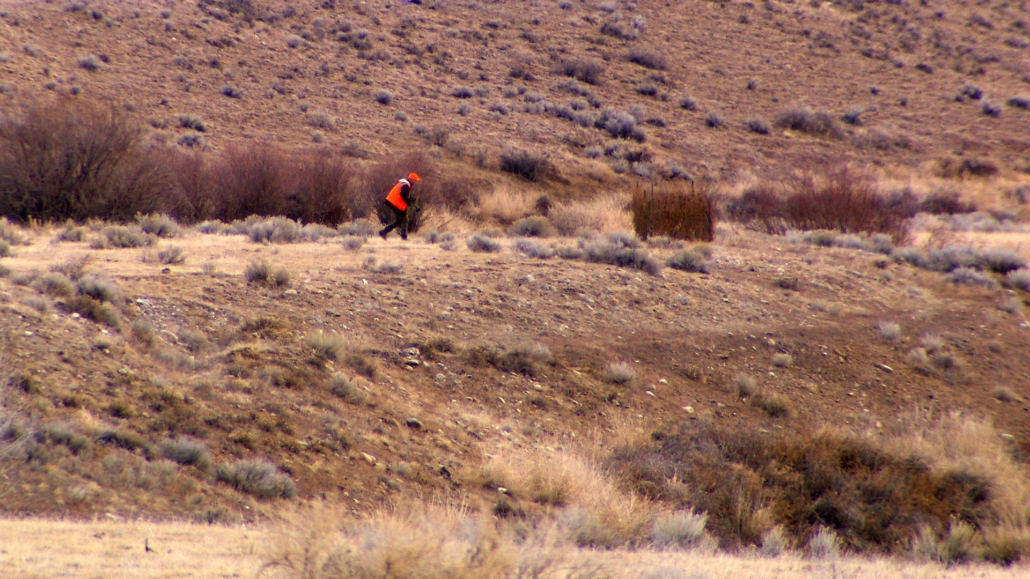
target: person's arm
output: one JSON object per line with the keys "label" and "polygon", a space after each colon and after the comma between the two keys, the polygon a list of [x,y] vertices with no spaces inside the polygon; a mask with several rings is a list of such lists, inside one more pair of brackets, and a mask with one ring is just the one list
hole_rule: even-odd
{"label": "person's arm", "polygon": [[411,204],[413,202],[410,196],[411,186],[408,184],[402,184],[400,193],[405,203]]}

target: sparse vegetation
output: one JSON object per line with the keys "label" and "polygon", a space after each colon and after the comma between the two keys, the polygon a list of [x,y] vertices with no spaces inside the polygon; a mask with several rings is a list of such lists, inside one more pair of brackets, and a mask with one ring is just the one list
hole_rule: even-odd
{"label": "sparse vegetation", "polygon": [[500,159],[500,170],[517,175],[531,182],[539,182],[556,171],[550,161],[545,157],[534,154],[527,151],[508,151],[501,154]]}
{"label": "sparse vegetation", "polygon": [[812,135],[839,138],[843,137],[843,133],[836,121],[830,114],[822,111],[814,112],[807,108],[799,107],[786,110],[777,115],[774,120],[774,124],[778,127]]}
{"label": "sparse vegetation", "polygon": [[315,351],[317,356],[323,359],[335,361],[342,359],[345,352],[345,345],[343,340],[339,336],[317,332],[308,334],[304,341]]}
{"label": "sparse vegetation", "polygon": [[511,235],[527,237],[536,237],[547,238],[556,235],[556,230],[547,218],[542,216],[532,216],[518,220],[510,227],[509,232]]}
{"label": "sparse vegetation", "polygon": [[632,365],[626,362],[621,361],[619,362],[612,362],[607,365],[604,374],[605,380],[614,384],[624,385],[633,382],[636,378],[637,374]]}
{"label": "sparse vegetation", "polygon": [[880,336],[889,341],[896,341],[901,335],[901,325],[892,321],[886,321],[884,322],[880,322],[877,327]]}
{"label": "sparse vegetation", "polygon": [[226,482],[242,492],[252,494],[262,499],[291,498],[296,497],[296,489],[292,480],[286,475],[280,472],[275,465],[262,460],[241,460],[228,465],[219,465],[216,470],[217,480]]}
{"label": "sparse vegetation", "polygon": [[258,283],[278,287],[287,287],[291,284],[289,272],[284,268],[274,268],[269,262],[262,260],[254,260],[244,269],[244,275],[248,282],[253,283]]}
{"label": "sparse vegetation", "polygon": [[204,472],[208,472],[213,464],[212,458],[204,444],[184,437],[166,440],[161,443],[160,447],[163,456],[179,464],[193,466]]}
{"label": "sparse vegetation", "polygon": [[474,252],[484,252],[491,253],[500,251],[501,247],[501,243],[483,234],[474,234],[466,239],[466,244],[469,249]]}

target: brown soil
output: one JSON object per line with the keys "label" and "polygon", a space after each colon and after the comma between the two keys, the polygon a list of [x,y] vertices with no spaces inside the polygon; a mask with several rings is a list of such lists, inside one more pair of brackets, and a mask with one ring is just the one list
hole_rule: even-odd
{"label": "brown soil", "polygon": [[[1004,103],[1028,92],[1030,28],[1026,8],[1017,4],[893,3],[850,1],[815,3],[772,0],[766,2],[584,3],[343,2],[206,1],[198,3],[4,2],[0,41],[10,58],[0,66],[7,102],[49,92],[110,99],[154,125],[154,141],[174,144],[191,130],[180,126],[179,115],[199,116],[207,127],[202,135],[213,148],[250,138],[306,146],[319,131],[325,144],[358,156],[418,147],[414,128],[441,129],[443,149],[460,159],[490,159],[511,146],[549,154],[562,174],[602,181],[617,179],[605,162],[587,159],[586,148],[613,143],[604,131],[525,111],[525,95],[505,95],[505,88],[522,88],[560,106],[577,97],[558,86],[569,79],[555,70],[564,60],[587,59],[604,65],[596,85],[583,85],[603,104],[623,111],[643,105],[648,154],[659,169],[672,162],[693,171],[732,177],[740,171],[764,174],[838,157],[913,167],[934,159],[991,158],[1005,170],[1030,168],[1027,111]],[[800,104],[838,119],[851,109],[861,109],[862,126],[843,125],[839,139],[774,128],[769,136],[749,132],[744,123],[754,118],[772,123],[779,113]],[[647,25],[635,40],[601,33],[607,22],[629,23],[640,16]],[[955,99],[966,84],[980,88],[984,100],[1002,108],[1000,117],[985,115],[978,98]],[[651,70],[628,60],[635,49],[665,58],[665,70]],[[727,122],[720,130],[705,127],[706,114],[717,113]],[[681,109],[680,98],[690,94],[698,103],[696,111]],[[451,95],[461,86],[481,93],[464,100]],[[389,105],[376,102],[379,89],[393,94]],[[239,99],[222,95],[230,84],[240,90]],[[655,96],[642,95],[637,88],[650,83]],[[79,67],[92,53],[96,70]]]}
{"label": "brown soil", "polygon": [[[188,261],[174,267],[140,259],[156,249],[88,250],[87,243],[52,243],[53,232],[41,232],[4,262],[12,272],[0,281],[3,373],[12,380],[4,392],[5,409],[31,428],[62,422],[89,436],[108,428],[137,433],[153,445],[181,433],[204,442],[220,465],[238,458],[267,458],[293,476],[300,498],[352,504],[355,511],[405,498],[477,496],[482,491],[460,481],[485,456],[511,447],[575,444],[624,424],[655,428],[703,418],[745,429],[807,430],[825,425],[885,431],[903,414],[961,412],[989,417],[1023,452],[1030,451],[1030,351],[1025,320],[998,310],[1005,293],[945,284],[941,275],[876,260],[876,254],[793,244],[778,238],[724,229],[708,276],[664,269],[664,277],[572,260],[533,260],[505,250],[497,255],[445,250],[415,238],[406,243],[373,239],[359,251],[347,251],[336,241],[263,247],[240,237],[194,234],[161,243],[183,247]],[[54,450],[49,457],[5,462],[3,509],[9,513],[59,513],[82,517],[103,513],[233,519],[267,511],[276,503],[255,500],[193,468],[182,467],[165,486],[118,482],[87,465],[132,463],[130,453],[97,442],[77,458]],[[68,313],[56,298],[45,315],[25,303],[39,292],[20,282],[89,253],[88,272],[115,282],[122,292],[120,331]],[[938,334],[960,365],[956,370],[916,369],[907,354],[926,333]],[[775,418],[736,394],[735,377],[742,372],[756,377],[763,395],[782,394],[790,400],[790,416]],[[247,283],[241,271],[256,258],[289,270],[291,289]],[[305,339],[316,332],[342,337],[348,347],[335,361],[318,357]],[[329,392],[330,375],[336,370],[353,379],[364,400],[350,404]],[[631,362],[638,377],[626,386],[603,380],[609,361]],[[149,320],[158,337],[149,345],[131,335],[135,320]],[[374,273],[362,265],[367,258],[404,265],[400,273]],[[892,343],[876,327],[885,320],[900,323],[902,336]],[[536,343],[548,347],[551,356],[504,357]],[[91,500],[71,500],[69,490],[99,481]],[[205,336],[209,348],[190,353],[183,333]],[[1000,385],[1009,388],[1019,400],[1001,403],[991,392]],[[792,356],[787,368],[771,362],[779,352]],[[780,288],[779,280],[796,280],[797,290]],[[673,250],[651,249],[662,260]],[[372,378],[359,374],[371,364]]]}

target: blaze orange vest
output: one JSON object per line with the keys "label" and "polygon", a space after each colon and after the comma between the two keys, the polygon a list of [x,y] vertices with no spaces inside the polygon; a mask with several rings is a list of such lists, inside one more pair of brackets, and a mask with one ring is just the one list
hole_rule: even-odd
{"label": "blaze orange vest", "polygon": [[401,180],[394,186],[386,197],[386,201],[399,210],[404,211],[406,210],[408,206],[407,202],[403,198],[401,192],[403,185],[408,184],[406,180]]}

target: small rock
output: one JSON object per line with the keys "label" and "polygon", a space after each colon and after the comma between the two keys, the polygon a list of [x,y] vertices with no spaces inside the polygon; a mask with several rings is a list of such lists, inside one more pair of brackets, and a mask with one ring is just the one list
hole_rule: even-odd
{"label": "small rock", "polygon": [[510,494],[509,490],[507,488],[503,487],[498,487],[497,491],[502,494]]}
{"label": "small rock", "polygon": [[694,414],[695,412],[692,406],[687,406],[683,407],[684,412],[685,411],[689,414]]}
{"label": "small rock", "polygon": [[877,362],[876,367],[879,369],[887,373],[893,373],[893,368],[884,364],[878,363]]}
{"label": "small rock", "polygon": [[658,383],[664,385],[668,384],[668,381],[665,379],[663,378],[658,380]]}
{"label": "small rock", "polygon": [[373,466],[377,465],[377,459],[373,456],[369,454],[363,452],[360,454],[360,458],[369,464]]}
{"label": "small rock", "polygon": [[416,367],[422,364],[421,363],[420,361],[416,359],[411,358],[404,361],[404,364],[410,367]]}
{"label": "small rock", "polygon": [[419,419],[411,417],[406,420],[406,425],[410,428],[421,429],[423,425]]}
{"label": "small rock", "polygon": [[1000,435],[1002,439],[1008,442],[1012,442],[1016,440],[1015,439],[1014,435],[1006,433],[1004,433]]}
{"label": "small rock", "polygon": [[646,395],[647,395],[651,397],[656,397],[656,394],[652,391],[648,390],[647,392],[646,390]]}
{"label": "small rock", "polygon": [[288,295],[292,296],[294,295],[298,295],[298,291],[294,289],[288,289],[283,292],[283,295]]}

